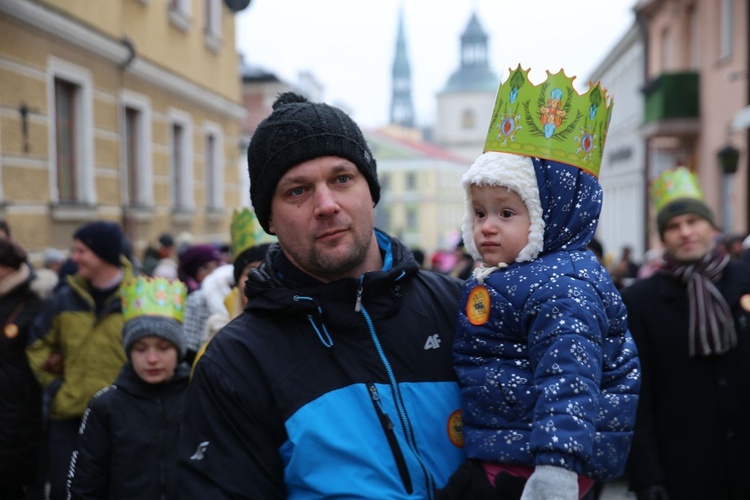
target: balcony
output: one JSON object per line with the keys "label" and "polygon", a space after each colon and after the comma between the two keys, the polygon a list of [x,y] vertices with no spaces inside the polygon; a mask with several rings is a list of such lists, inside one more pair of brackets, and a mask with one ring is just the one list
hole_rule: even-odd
{"label": "balcony", "polygon": [[699,96],[699,75],[695,72],[680,72],[676,73],[664,73],[647,83],[643,89],[645,106],[644,113],[644,125],[642,132],[645,137],[672,136],[693,136],[699,133],[700,122],[699,111],[700,107]]}

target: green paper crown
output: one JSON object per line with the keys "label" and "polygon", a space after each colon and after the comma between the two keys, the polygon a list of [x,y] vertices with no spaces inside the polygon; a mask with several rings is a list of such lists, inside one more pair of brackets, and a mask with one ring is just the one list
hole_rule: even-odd
{"label": "green paper crown", "polygon": [[613,107],[612,100],[598,82],[583,94],[579,94],[572,85],[574,77],[567,77],[562,70],[554,74],[547,71],[547,79],[539,85],[532,84],[527,77],[530,69],[524,70],[519,65],[499,88],[484,151],[504,152],[547,159],[573,165],[598,177],[604,145]]}
{"label": "green paper crown", "polygon": [[665,172],[659,177],[652,182],[650,192],[653,207],[657,212],[667,204],[674,200],[688,198],[700,200],[704,199],[703,194],[698,185],[697,177],[685,167],[679,167],[674,170]]}
{"label": "green paper crown", "polygon": [[230,227],[230,232],[232,256],[233,261],[241,253],[247,249],[258,244],[264,232],[258,223],[257,218],[254,212],[247,208],[244,208],[240,211],[234,210]]}
{"label": "green paper crown", "polygon": [[157,316],[175,319],[182,324],[184,318],[184,310],[187,293],[186,285],[178,280],[171,281],[164,278],[158,278],[136,277],[121,288],[123,317],[125,321],[141,316]]}

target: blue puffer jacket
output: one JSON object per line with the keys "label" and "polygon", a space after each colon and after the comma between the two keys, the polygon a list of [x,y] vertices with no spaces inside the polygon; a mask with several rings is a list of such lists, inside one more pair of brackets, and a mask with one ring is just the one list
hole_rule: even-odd
{"label": "blue puffer jacket", "polygon": [[[529,208],[532,223],[527,247],[522,250],[518,260],[505,268],[481,268],[465,283],[454,350],[455,365],[462,389],[465,447],[468,457],[508,464],[559,466],[596,479],[607,480],[622,475],[631,442],[640,381],[640,368],[635,345],[627,326],[626,309],[608,274],[586,247],[595,233],[603,194],[596,178],[577,168],[555,162],[525,158],[527,173],[516,165],[499,176],[498,153],[488,153],[479,158],[464,177],[464,185],[504,185],[519,193]],[[473,244],[471,212],[465,218],[464,239]],[[477,257],[475,245],[466,246]]]}

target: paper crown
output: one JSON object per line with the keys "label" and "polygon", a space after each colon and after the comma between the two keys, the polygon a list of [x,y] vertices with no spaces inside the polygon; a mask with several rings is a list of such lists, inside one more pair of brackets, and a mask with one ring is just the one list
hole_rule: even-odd
{"label": "paper crown", "polygon": [[255,213],[248,208],[244,208],[240,211],[234,210],[230,226],[230,231],[232,258],[234,260],[241,253],[245,250],[258,244],[264,233],[257,220]]}
{"label": "paper crown", "polygon": [[604,145],[613,107],[612,100],[598,82],[585,93],[580,95],[571,84],[576,77],[567,77],[562,70],[554,74],[547,71],[547,79],[539,85],[532,84],[527,77],[530,69],[524,70],[519,65],[499,88],[484,150],[543,158],[572,165],[598,176],[601,164]]}
{"label": "paper crown", "polygon": [[652,181],[650,193],[652,205],[657,212],[667,204],[674,200],[688,198],[700,200],[704,199],[703,195],[698,185],[697,177],[685,167],[679,167],[674,170],[664,172],[661,176]]}
{"label": "paper crown", "polygon": [[182,323],[184,319],[184,310],[187,293],[186,285],[178,280],[171,281],[164,278],[157,278],[137,277],[125,284],[121,290],[123,315],[125,321],[141,316],[157,316],[175,319]]}

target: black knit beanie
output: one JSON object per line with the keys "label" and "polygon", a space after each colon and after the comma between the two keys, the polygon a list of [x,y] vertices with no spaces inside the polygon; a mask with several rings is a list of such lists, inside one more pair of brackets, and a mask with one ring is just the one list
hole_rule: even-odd
{"label": "black knit beanie", "polygon": [[120,257],[122,253],[124,244],[124,236],[120,225],[116,223],[107,221],[96,221],[85,224],[74,233],[73,238],[79,240],[95,254],[104,261],[115,266],[121,266]]}
{"label": "black knit beanie", "polygon": [[162,338],[172,343],[177,348],[178,354],[178,360],[182,360],[186,353],[186,340],[182,331],[182,324],[175,319],[162,316],[144,316],[137,316],[125,322],[122,332],[123,342],[123,347],[129,360],[131,356],[130,352],[134,343],[142,338],[151,336]]}
{"label": "black knit beanie", "polygon": [[273,113],[260,123],[252,138],[247,151],[252,205],[258,220],[265,231],[270,234],[269,223],[271,204],[277,183],[288,170],[304,162],[323,156],[338,156],[354,163],[367,180],[374,204],[379,201],[380,187],[377,176],[376,163],[359,127],[346,113],[339,109],[322,103],[311,103],[304,97],[290,91],[279,95],[273,105]]}
{"label": "black knit beanie", "polygon": [[657,215],[657,226],[659,235],[663,236],[667,221],[675,216],[687,214],[694,214],[707,220],[713,226],[715,226],[713,215],[709,207],[703,202],[695,198],[680,198],[670,202],[660,209]]}

